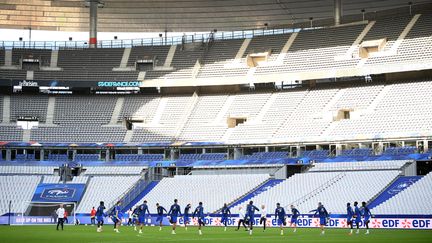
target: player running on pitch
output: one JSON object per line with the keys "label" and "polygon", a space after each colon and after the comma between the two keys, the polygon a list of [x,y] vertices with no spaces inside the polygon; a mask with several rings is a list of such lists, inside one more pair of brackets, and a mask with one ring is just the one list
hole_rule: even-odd
{"label": "player running on pitch", "polygon": [[176,230],[178,216],[179,218],[181,215],[181,211],[180,206],[176,203],[178,203],[178,200],[176,198],[174,201],[174,204],[171,206],[169,211],[168,214],[170,218],[170,222],[173,226],[172,227],[172,234],[176,234],[175,230]]}
{"label": "player running on pitch", "polygon": [[[146,220],[146,217],[151,214],[150,213],[148,207],[147,202],[148,201],[144,200],[143,204],[139,206],[138,213],[138,221],[140,226],[139,233],[140,234],[142,234],[142,230]],[[148,215],[145,214],[148,213]]]}
{"label": "player running on pitch", "polygon": [[329,216],[329,214],[325,208],[320,201],[318,204],[318,208],[315,210],[309,211],[311,212],[315,212],[314,215],[314,216],[318,215],[320,220],[319,225],[320,223],[321,235],[323,235],[325,234],[325,229],[324,229],[327,223],[327,220]]}
{"label": "player running on pitch", "polygon": [[106,217],[106,213],[105,215],[104,211],[106,208],[105,209],[104,203],[105,202],[101,201],[99,206],[98,207],[96,211],[96,216],[95,214],[97,221],[97,232],[101,232],[103,231],[104,217]]}
{"label": "player running on pitch", "polygon": [[367,229],[365,234],[369,234],[369,225],[370,219],[372,216],[372,215],[368,207],[367,206],[366,202],[362,202],[362,209],[361,209],[364,221],[364,222],[366,229]]}
{"label": "player running on pitch", "polygon": [[292,205],[290,206],[291,210],[291,214],[292,214],[291,216],[290,227],[294,227],[294,228],[293,232],[295,233],[297,229],[297,222],[299,215],[300,217],[300,212],[296,209],[294,205]]}
{"label": "player running on pitch", "polygon": [[231,212],[226,203],[225,203],[221,211],[222,214],[221,223],[224,224],[224,231],[228,230],[227,229],[227,226],[228,220],[231,215]]}
{"label": "player running on pitch", "polygon": [[189,213],[191,206],[190,202],[185,208],[184,211],[183,219],[184,219],[185,230],[187,231],[187,226],[190,222]]}
{"label": "player running on pitch", "polygon": [[248,205],[247,204],[246,212],[246,216],[249,226],[249,234],[252,235],[254,220],[255,222],[255,211],[259,211],[259,209],[255,206],[253,205],[253,201],[250,201]]}
{"label": "player running on pitch", "polygon": [[162,229],[163,217],[163,214],[164,210],[166,214],[167,210],[164,207],[159,205],[159,203],[156,203],[157,211],[157,215],[156,222],[159,222],[159,231],[163,230]]}
{"label": "player running on pitch", "polygon": [[354,213],[353,208],[352,208],[350,203],[347,203],[347,226],[350,226],[350,231],[349,235],[352,235],[353,231],[353,219]]}
{"label": "player running on pitch", "polygon": [[285,209],[279,205],[281,204],[279,203],[276,204],[275,215],[275,220],[277,221],[277,225],[279,225],[281,232],[280,234],[283,235],[284,233],[283,228],[286,224],[285,220],[286,214]]}
{"label": "player running on pitch", "polygon": [[265,204],[261,205],[261,211],[260,222],[260,226],[262,223],[263,227],[263,231],[267,230],[266,229],[267,217],[267,211],[265,205],[263,205]]}
{"label": "player running on pitch", "polygon": [[139,211],[138,213],[139,209],[139,205],[138,207],[137,205],[133,211],[132,216],[132,221],[134,225],[134,231],[137,231],[137,226],[139,226],[139,221],[138,217]]}
{"label": "player running on pitch", "polygon": [[121,207],[121,201],[118,201],[114,209],[113,218],[114,226],[114,230],[116,233],[120,233],[119,230],[120,227],[122,223],[122,215],[120,205]]}
{"label": "player running on pitch", "polygon": [[356,229],[356,234],[359,234],[359,228],[361,221],[361,211],[358,206],[358,202],[356,202],[358,201],[354,202],[354,214],[355,222],[357,230]]}
{"label": "player running on pitch", "polygon": [[205,224],[204,220],[205,216],[204,212],[203,203],[201,202],[199,202],[199,204],[196,208],[194,212],[192,217],[195,218],[195,214],[198,219],[198,223],[199,235],[202,235],[202,231],[201,230],[202,226],[205,226]]}

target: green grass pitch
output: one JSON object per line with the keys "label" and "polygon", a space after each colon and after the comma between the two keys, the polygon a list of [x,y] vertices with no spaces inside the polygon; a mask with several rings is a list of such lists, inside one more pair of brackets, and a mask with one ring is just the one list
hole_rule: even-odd
{"label": "green grass pitch", "polygon": [[137,242],[203,242],[210,243],[233,242],[237,243],[250,242],[269,242],[273,243],[282,242],[347,242],[352,243],[359,242],[363,243],[368,242],[384,242],[393,243],[402,242],[406,243],[411,242],[432,242],[432,230],[379,230],[372,229],[370,235],[365,235],[363,229],[359,235],[354,234],[349,237],[347,229],[327,229],[325,235],[321,237],[319,229],[303,228],[299,228],[295,234],[291,229],[285,229],[285,234],[281,237],[279,229],[271,228],[263,232],[262,228],[256,228],[251,237],[245,230],[235,231],[231,226],[225,233],[222,227],[207,227],[203,228],[203,235],[198,235],[198,231],[196,227],[189,227],[187,232],[183,227],[177,228],[177,235],[171,235],[171,231],[170,227],[165,227],[160,232],[158,227],[145,227],[143,234],[139,234],[130,227],[122,226],[119,233],[114,233],[111,225],[107,225],[102,233],[97,233],[95,226],[66,226],[64,231],[56,231],[54,226],[0,226],[0,243],[39,242],[49,242],[62,243],[71,242],[75,243],[122,242],[128,243]]}

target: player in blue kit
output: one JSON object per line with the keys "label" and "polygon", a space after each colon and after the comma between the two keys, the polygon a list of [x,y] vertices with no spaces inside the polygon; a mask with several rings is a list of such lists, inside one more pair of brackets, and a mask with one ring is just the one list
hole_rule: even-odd
{"label": "player in blue kit", "polygon": [[281,226],[280,227],[281,233],[279,234],[284,235],[283,228],[286,224],[285,220],[286,214],[285,209],[279,205],[281,204],[279,203],[276,204],[275,215],[275,220],[277,221],[277,225]]}
{"label": "player in blue kit", "polygon": [[194,212],[192,217],[195,217],[195,215],[198,219],[198,223],[199,235],[202,235],[201,227],[206,225],[205,224],[204,220],[205,216],[204,212],[203,203],[201,202],[199,202],[199,204],[196,208]]}
{"label": "player in blue kit", "polygon": [[162,229],[163,217],[164,210],[166,214],[167,210],[164,207],[159,205],[159,203],[156,203],[157,211],[157,215],[156,222],[159,222],[159,231],[163,230]]}
{"label": "player in blue kit", "polygon": [[300,212],[296,209],[294,205],[292,205],[290,206],[291,210],[291,214],[292,214],[291,216],[290,227],[294,227],[293,233],[294,232],[296,232],[297,226],[297,222],[299,215],[300,217]]}
{"label": "player in blue kit", "polygon": [[231,212],[226,203],[225,203],[221,211],[222,214],[221,223],[224,224],[224,231],[228,230],[227,229],[227,226],[228,220],[231,215]]}
{"label": "player in blue kit", "polygon": [[372,216],[372,215],[368,207],[367,206],[366,202],[362,202],[362,206],[361,210],[363,217],[364,221],[363,221],[365,225],[366,229],[367,229],[365,234],[369,234],[369,225],[370,219]]}
{"label": "player in blue kit", "polygon": [[105,215],[104,211],[106,208],[105,209],[104,203],[105,202],[101,201],[99,206],[98,207],[96,211],[96,216],[95,214],[97,221],[97,232],[101,232],[103,231],[104,217],[106,217],[106,213]]}
{"label": "player in blue kit", "polygon": [[250,201],[246,208],[246,218],[248,222],[249,228],[249,234],[252,235],[254,220],[255,222],[255,211],[259,211],[259,209],[257,207],[253,205],[253,201]]}
{"label": "player in blue kit", "polygon": [[357,230],[356,229],[356,234],[359,234],[359,226],[361,222],[361,211],[358,206],[358,202],[356,202],[358,201],[354,202],[354,214],[355,222]]}
{"label": "player in blue kit", "polygon": [[187,232],[187,226],[190,222],[189,213],[191,206],[190,202],[189,205],[188,203],[184,210],[183,218],[184,220],[185,229]]}
{"label": "player in blue kit", "polygon": [[136,206],[134,210],[133,209],[132,217],[133,217],[132,221],[134,225],[134,231],[137,231],[137,226],[139,226],[138,213],[139,215],[138,210],[139,212],[139,206]]}
{"label": "player in blue kit", "polygon": [[318,207],[316,210],[312,210],[311,212],[315,212],[314,215],[314,216],[318,215],[320,220],[319,225],[320,223],[321,234],[324,235],[325,233],[325,229],[324,229],[326,225],[329,214],[321,202],[318,203]]}
{"label": "player in blue kit", "polygon": [[122,223],[122,214],[120,206],[121,206],[121,201],[118,201],[114,209],[113,216],[114,227],[114,231],[117,233],[121,233],[119,231],[119,228]]}
{"label": "player in blue kit", "polygon": [[347,226],[350,226],[350,231],[349,235],[352,235],[353,231],[353,219],[352,219],[354,215],[354,212],[352,208],[350,203],[347,203]]}
{"label": "player in blue kit", "polygon": [[176,203],[178,203],[178,200],[176,198],[174,201],[174,204],[171,206],[169,211],[168,214],[170,218],[170,223],[173,225],[172,230],[172,234],[176,234],[175,230],[176,230],[177,221],[178,217],[182,216],[181,215],[181,213],[180,206]]}
{"label": "player in blue kit", "polygon": [[[143,204],[138,207],[138,221],[140,225],[139,235],[140,234],[142,234],[142,230],[145,223],[146,217],[146,216],[150,215],[150,213],[148,207],[147,202],[148,201],[144,200]],[[147,215],[145,214],[148,213]]]}

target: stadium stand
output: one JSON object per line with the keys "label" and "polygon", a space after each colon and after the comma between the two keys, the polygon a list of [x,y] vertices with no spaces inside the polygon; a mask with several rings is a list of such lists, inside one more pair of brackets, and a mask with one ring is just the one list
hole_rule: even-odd
{"label": "stadium stand", "polygon": [[388,214],[393,215],[397,214],[418,215],[426,214],[432,211],[431,206],[429,202],[432,197],[432,193],[430,189],[430,186],[432,182],[432,173],[429,173],[418,181],[406,189],[397,194],[384,203],[380,204],[373,210],[375,214]]}
{"label": "stadium stand", "polygon": [[3,47],[1,47],[0,50],[0,66],[3,66],[4,65],[5,57],[5,51]]}
{"label": "stadium stand", "polygon": [[131,52],[128,61],[128,66],[132,66],[131,67],[135,66],[136,62],[140,60],[149,58],[149,57],[155,61],[156,61],[155,66],[163,66],[164,64],[170,48],[170,46],[152,46],[148,47],[144,46],[135,46],[131,48]]}
{"label": "stadium stand", "polygon": [[358,170],[356,171],[365,170],[399,170],[408,163],[411,161],[399,160],[392,161],[391,159],[386,161],[377,161],[369,162],[371,161],[361,162],[348,162],[326,163],[315,163],[309,172],[314,172],[337,171],[349,171]]}
{"label": "stadium stand", "polygon": [[162,160],[164,159],[164,155],[162,154],[117,154],[115,158],[115,160],[120,161],[155,161]]}
{"label": "stadium stand", "polygon": [[37,165],[33,166],[17,166],[7,165],[3,165],[1,166],[0,167],[0,174],[28,174],[45,175],[49,175],[53,174],[54,170],[55,167],[51,166],[41,166]]}
{"label": "stadium stand", "polygon": [[[31,200],[34,192],[41,179],[41,176],[28,175],[24,176],[12,175],[2,175],[0,178],[0,215],[7,213],[9,208],[9,203],[11,200],[11,212],[22,212],[22,209],[27,207]],[[4,166],[0,166],[2,171]],[[17,191],[17,187],[21,189]],[[34,169],[37,171],[37,168]]]}
{"label": "stadium stand", "polygon": [[[221,207],[224,202],[229,203],[256,187],[263,183],[268,179],[268,175],[262,174],[250,174],[248,175],[202,175],[180,176],[176,176],[172,178],[165,178],[151,191],[143,199],[138,201],[141,203],[144,199],[151,202],[157,202],[165,207],[169,207],[175,198],[181,199],[180,204],[185,205],[190,202],[193,205],[197,205],[200,200],[204,203],[206,211],[211,212],[215,211]],[[150,204],[149,209],[154,212],[156,208],[155,204]],[[222,188],[226,188],[229,187],[229,190],[219,190]],[[234,187],[229,185],[237,185]]]}
{"label": "stadium stand", "polygon": [[58,66],[63,70],[59,71],[34,71],[34,79],[36,80],[83,81],[97,81],[101,80],[106,81],[135,81],[138,77],[138,71],[112,71],[114,67],[118,67],[120,63],[123,53],[124,48],[111,48],[107,49],[96,49],[68,50],[70,49],[63,50],[59,50],[58,55]]}
{"label": "stadium stand", "polygon": [[49,65],[51,61],[51,50],[45,49],[32,49],[18,48],[14,48],[12,51],[12,65],[21,66],[23,58],[24,59],[38,59],[41,66],[49,66]]}
{"label": "stadium stand", "polygon": [[138,175],[142,172],[143,168],[144,167],[130,166],[92,166],[94,167],[88,166],[90,167],[85,167],[86,169],[84,173],[86,175]]}
{"label": "stadium stand", "polygon": [[11,121],[16,121],[20,117],[35,117],[41,122],[45,122],[46,120],[48,104],[48,96],[43,96],[17,95],[13,95],[10,102],[11,106],[10,107],[10,117]]}
{"label": "stadium stand", "polygon": [[[138,180],[140,176],[99,176],[90,178],[88,183],[86,192],[76,210],[77,213],[87,213],[93,206],[97,206],[99,203],[99,201],[104,201],[107,208],[112,207],[120,197],[120,196],[131,188]],[[112,171],[112,168],[107,167],[110,171]]]}

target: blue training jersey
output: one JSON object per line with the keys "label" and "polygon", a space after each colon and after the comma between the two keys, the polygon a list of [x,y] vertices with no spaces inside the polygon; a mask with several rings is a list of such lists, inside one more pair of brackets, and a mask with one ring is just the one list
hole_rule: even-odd
{"label": "blue training jersey", "polygon": [[296,208],[292,208],[291,211],[293,219],[294,218],[298,218],[296,217],[300,216],[300,213]]}
{"label": "blue training jersey", "polygon": [[148,205],[147,204],[143,204],[139,206],[138,211],[138,215],[141,217],[145,217],[147,211],[148,214],[150,214],[148,207]]}
{"label": "blue training jersey", "polygon": [[351,206],[348,206],[347,209],[347,218],[352,218],[354,216],[354,212]]}
{"label": "blue training jersey", "polygon": [[161,206],[158,206],[157,209],[157,214],[160,216],[162,216],[164,211],[167,212],[165,208]]}
{"label": "blue training jersey", "polygon": [[139,206],[137,207],[133,210],[133,214],[134,216],[138,216],[139,212]]}
{"label": "blue training jersey", "polygon": [[282,207],[277,207],[275,211],[275,217],[281,219],[281,220],[285,218],[286,217],[286,213],[284,208]]}
{"label": "blue training jersey", "polygon": [[96,215],[98,217],[103,217],[105,215],[104,212],[105,208],[104,206],[100,206],[97,208]]}
{"label": "blue training jersey", "polygon": [[221,212],[223,216],[228,216],[228,214],[231,214],[230,209],[227,207],[223,207]]}
{"label": "blue training jersey", "polygon": [[259,210],[256,206],[249,204],[248,203],[246,210],[246,214],[250,217],[252,217],[255,213],[255,211],[259,211]]}
{"label": "blue training jersey", "polygon": [[327,211],[324,206],[320,206],[315,210],[313,211],[315,211],[315,215],[317,215],[321,218],[327,218],[329,215]]}
{"label": "blue training jersey", "polygon": [[189,211],[191,207],[190,206],[186,206],[184,210],[184,215],[187,216],[189,215]]}
{"label": "blue training jersey", "polygon": [[368,207],[366,206],[367,207],[363,207],[362,210],[362,214],[364,218],[370,218],[372,215]]}
{"label": "blue training jersey", "polygon": [[116,217],[121,218],[122,214],[121,211],[120,206],[115,206],[114,212],[114,216],[118,216]]}
{"label": "blue training jersey", "polygon": [[193,217],[195,217],[195,215],[200,218],[204,218],[205,217],[204,212],[204,208],[202,206],[198,206],[195,210],[193,214]]}
{"label": "blue training jersey", "polygon": [[178,204],[173,204],[170,209],[168,213],[169,215],[174,216],[179,216],[181,214],[180,207]]}
{"label": "blue training jersey", "polygon": [[361,212],[359,208],[357,207],[359,206],[355,206],[355,214],[354,214],[357,218],[361,218]]}

